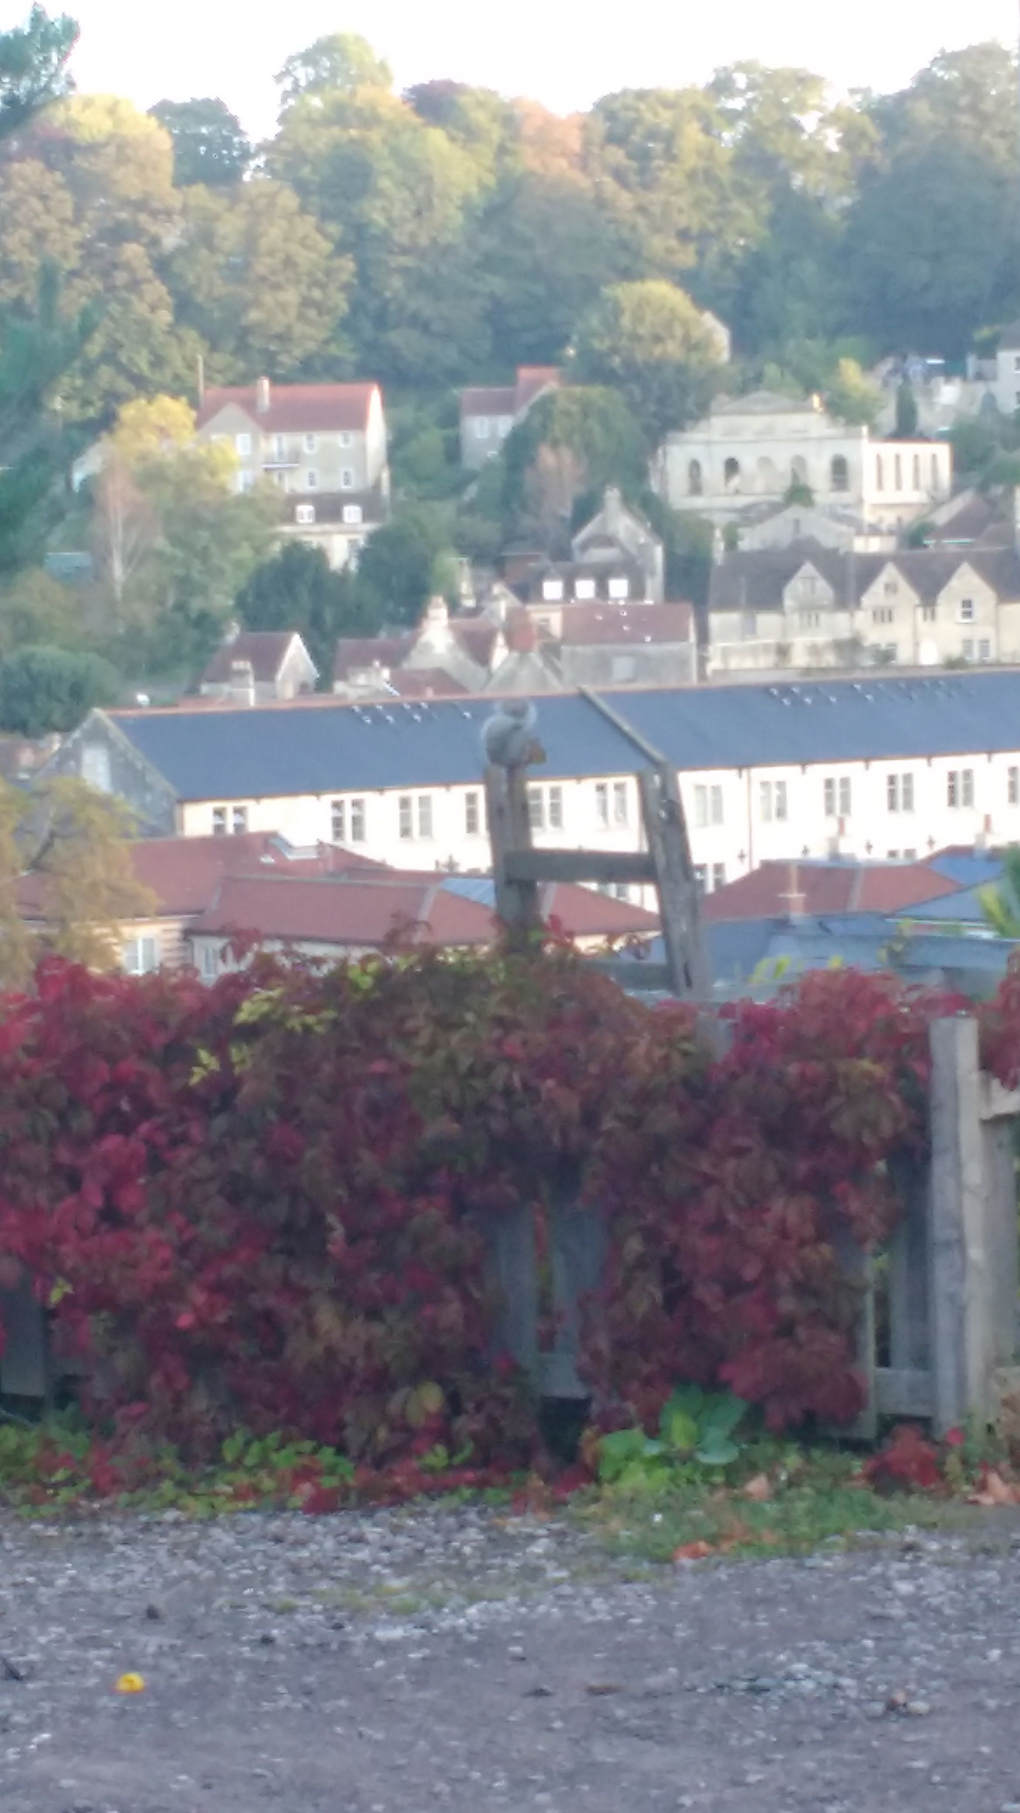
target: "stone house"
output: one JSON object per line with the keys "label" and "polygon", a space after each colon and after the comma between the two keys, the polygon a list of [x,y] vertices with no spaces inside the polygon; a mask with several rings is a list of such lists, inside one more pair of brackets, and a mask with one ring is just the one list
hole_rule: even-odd
{"label": "stone house", "polygon": [[224,641],[200,676],[197,689],[200,696],[247,705],[266,702],[273,699],[290,699],[315,691],[318,671],[300,635],[296,632],[241,631],[233,624]]}
{"label": "stone house", "polygon": [[287,496],[282,532],[323,548],[333,568],[355,560],[368,534],[388,517],[390,491],[386,425],[381,391],[375,383],[278,385],[263,376],[252,386],[207,388],[197,416],[199,439],[230,444],[237,460],[237,488],[244,492],[260,480],[274,483]]}
{"label": "stone house", "polygon": [[524,418],[535,401],[548,391],[559,387],[561,374],[558,368],[546,366],[520,366],[513,385],[466,388],[460,395],[460,443],[462,464],[469,469],[478,470],[499,451],[514,426]]}
{"label": "stone house", "polygon": [[1020,662],[1020,556],[1014,548],[934,546],[866,556],[805,541],[786,548],[733,553],[716,562],[711,573],[707,617],[706,667],[709,678],[744,672],[786,674],[791,671],[874,665],[933,667],[946,664]]}
{"label": "stone house", "polygon": [[764,502],[783,503],[792,485],[808,487],[816,504],[834,504],[851,510],[871,528],[901,530],[951,494],[952,450],[948,442],[898,442],[873,439],[866,427],[852,427],[826,414],[818,398],[795,399],[761,390],[740,398],[716,400],[706,418],[683,431],[669,435],[657,458],[655,478],[660,494],[672,508],[697,512],[718,524],[739,523],[748,507]]}

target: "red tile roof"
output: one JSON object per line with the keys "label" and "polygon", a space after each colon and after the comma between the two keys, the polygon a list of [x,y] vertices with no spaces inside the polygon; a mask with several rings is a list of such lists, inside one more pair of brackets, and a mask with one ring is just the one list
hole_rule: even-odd
{"label": "red tile roof", "polygon": [[462,417],[477,416],[514,416],[516,409],[516,392],[514,387],[470,387],[461,392],[460,404]]}
{"label": "red tile roof", "polygon": [[237,662],[250,662],[256,683],[271,684],[278,679],[285,660],[297,633],[293,631],[271,632],[242,631],[230,641],[223,643],[212,658],[200,677],[199,684],[229,683],[233,676],[233,665]]}
{"label": "red tile roof", "polygon": [[189,929],[195,934],[254,933],[266,940],[328,944],[343,947],[379,947],[391,941],[448,944],[484,944],[494,936],[490,911],[478,903],[443,891],[441,876],[422,881],[390,874],[386,879],[331,879],[327,877],[225,877],[213,902]]}
{"label": "red tile roof", "polygon": [[378,394],[378,386],[370,382],[341,384],[270,385],[269,408],[261,413],[258,408],[259,385],[235,387],[213,387],[207,390],[197,418],[199,428],[205,427],[228,405],[242,408],[266,432],[297,432],[343,430],[365,431],[372,399]]}
{"label": "red tile roof", "polygon": [[359,638],[342,638],[337,641],[334,663],[334,679],[343,679],[353,670],[369,669],[377,662],[384,670],[391,670],[400,666],[416,641],[416,633],[408,632],[400,635]]}
{"label": "red tile roof", "polygon": [[576,884],[554,883],[545,885],[541,892],[540,909],[544,921],[557,920],[568,934],[574,937],[596,937],[609,938],[653,935],[660,929],[658,915],[636,905]]}
{"label": "red tile roof", "polygon": [[921,862],[874,864],[766,861],[750,873],[710,893],[701,904],[704,917],[711,922],[783,917],[791,912],[791,897],[800,897],[799,911],[810,915],[863,912],[891,913],[957,892],[960,886]]}
{"label": "red tile roof", "polygon": [[518,368],[515,390],[515,406],[517,414],[525,411],[543,390],[549,387],[558,387],[561,377],[560,368],[553,366],[522,366]]}

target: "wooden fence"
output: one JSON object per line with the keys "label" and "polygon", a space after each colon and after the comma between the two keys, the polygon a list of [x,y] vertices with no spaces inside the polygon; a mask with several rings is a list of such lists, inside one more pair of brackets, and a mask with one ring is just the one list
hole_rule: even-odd
{"label": "wooden fence", "polygon": [[[868,1405],[851,1433],[869,1439],[883,1414],[927,1419],[939,1435],[972,1419],[992,1420],[1003,1384],[1020,1385],[1007,1375],[1016,1357],[1018,1329],[1018,1214],[1012,1125],[1020,1114],[1020,1092],[1008,1092],[979,1069],[977,1022],[963,1015],[937,1021],[931,1026],[930,1161],[917,1169],[904,1166],[897,1178],[907,1209],[886,1256],[868,1256],[847,1239],[840,1250],[845,1271],[861,1288],[857,1357],[868,1384]],[[577,1367],[585,1300],[597,1292],[604,1275],[610,1233],[600,1213],[561,1199],[552,1204],[549,1218],[551,1307],[555,1332],[552,1351],[540,1351],[540,1283],[532,1213],[524,1208],[487,1217],[483,1229],[498,1312],[492,1335],[492,1352],[509,1352],[530,1373],[539,1394],[550,1399],[581,1399],[589,1395]],[[47,1343],[45,1316],[27,1288],[0,1293],[0,1314],[8,1339],[0,1364],[0,1388],[6,1396],[48,1398],[56,1368]],[[880,1355],[876,1328],[888,1328]]]}
{"label": "wooden fence", "polygon": [[[1008,1092],[979,1069],[977,1020],[965,1015],[936,1021],[931,1027],[930,1158],[923,1167],[902,1166],[897,1177],[906,1212],[886,1255],[865,1255],[848,1237],[839,1244],[844,1271],[861,1289],[857,1356],[869,1390],[866,1408],[850,1433],[862,1439],[874,1437],[880,1415],[927,1419],[939,1435],[972,1419],[990,1421],[1016,1355],[1018,1332],[1018,1213],[1012,1125],[1020,1113],[1020,1092]],[[538,1351],[539,1295],[534,1233],[529,1210],[493,1218],[487,1229],[490,1272],[501,1308],[492,1347],[510,1352],[531,1374],[541,1396],[582,1399],[588,1392],[577,1371],[584,1299],[599,1288],[609,1236],[600,1214],[558,1202],[550,1214],[552,1310],[556,1329],[553,1351]],[[881,1365],[877,1330],[886,1329]]]}

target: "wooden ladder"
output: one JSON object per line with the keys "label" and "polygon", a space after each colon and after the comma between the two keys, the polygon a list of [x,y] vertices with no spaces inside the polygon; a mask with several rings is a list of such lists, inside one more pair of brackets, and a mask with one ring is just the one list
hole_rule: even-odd
{"label": "wooden ladder", "polygon": [[596,959],[598,966],[628,988],[664,992],[705,1005],[711,1003],[711,981],[700,921],[699,892],[691,860],[684,812],[675,770],[661,758],[636,773],[646,849],[638,851],[593,851],[533,848],[527,789],[528,766],[486,767],[485,784],[497,911],[507,926],[540,926],[539,886],[552,882],[652,885],[657,889],[665,962],[660,964],[621,958]]}

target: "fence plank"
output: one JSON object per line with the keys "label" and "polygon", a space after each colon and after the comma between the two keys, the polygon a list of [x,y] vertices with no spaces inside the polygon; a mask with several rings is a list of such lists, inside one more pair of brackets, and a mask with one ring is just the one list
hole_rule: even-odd
{"label": "fence plank", "polygon": [[859,1310],[855,1332],[855,1357],[857,1368],[865,1376],[866,1402],[860,1414],[853,1424],[832,1428],[832,1433],[859,1440],[872,1440],[877,1432],[875,1326],[874,1259],[859,1247],[846,1227],[839,1224],[832,1237],[843,1277],[857,1288],[860,1294]]}
{"label": "fence plank", "polygon": [[533,1215],[530,1206],[520,1205],[479,1219],[485,1245],[487,1279],[496,1299],[496,1311],[489,1347],[490,1357],[506,1352],[535,1379],[538,1368],[538,1288]]}
{"label": "fence plank", "polygon": [[577,1366],[581,1338],[582,1300],[602,1286],[608,1249],[608,1232],[604,1215],[596,1208],[562,1200],[553,1203],[550,1215],[550,1231],[555,1329],[553,1353],[542,1357],[541,1370],[543,1396],[578,1400],[590,1396],[590,1388],[578,1377]]}
{"label": "fence plank", "polygon": [[934,1021],[930,1029],[931,1073],[931,1165],[929,1267],[933,1422],[937,1435],[965,1423],[970,1414],[980,1415],[987,1403],[990,1377],[988,1256],[985,1241],[984,1189],[977,1022],[972,1016],[960,1016]]}
{"label": "fence plank", "polygon": [[985,1215],[988,1274],[988,1363],[991,1368],[1010,1366],[1016,1357],[1018,1337],[1018,1293],[1020,1289],[1020,1246],[1017,1215],[1017,1178],[1013,1146],[1013,1127],[1010,1119],[988,1119],[982,1127]]}
{"label": "fence plank", "polygon": [[49,1394],[49,1368],[45,1312],[27,1282],[12,1289],[0,1289],[0,1326],[4,1330],[5,1344],[0,1363],[0,1389],[5,1395],[46,1399]]}
{"label": "fence plank", "polygon": [[517,849],[507,853],[504,864],[507,879],[512,882],[584,882],[656,884],[656,870],[649,854],[633,851],[592,851],[557,849]]}
{"label": "fence plank", "polygon": [[898,1371],[924,1370],[930,1367],[931,1357],[927,1252],[929,1211],[929,1168],[905,1160],[896,1165],[894,1179],[904,1206],[904,1214],[890,1244],[888,1272],[890,1356],[891,1367]]}

